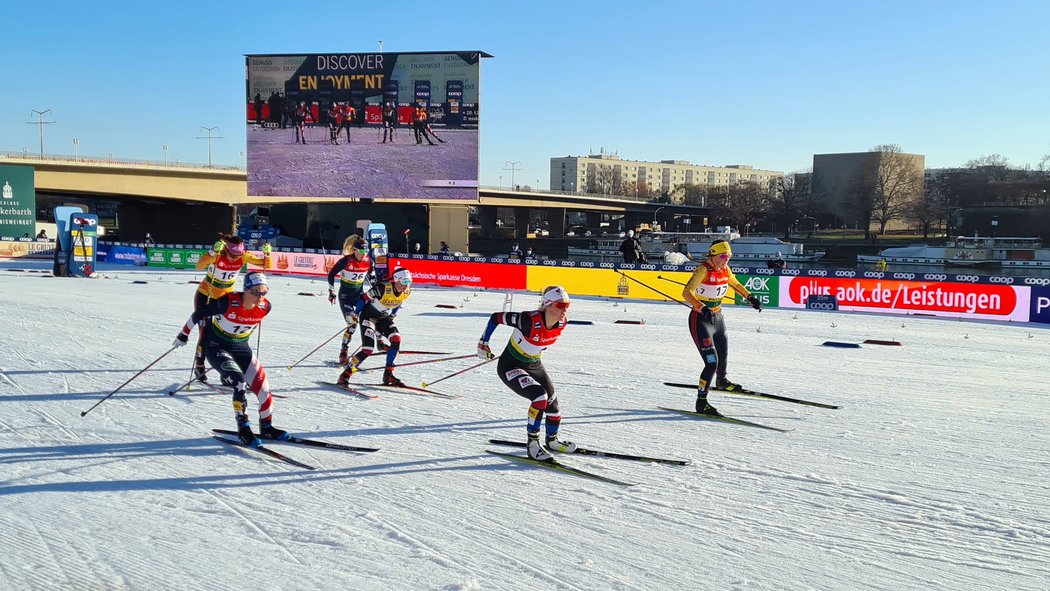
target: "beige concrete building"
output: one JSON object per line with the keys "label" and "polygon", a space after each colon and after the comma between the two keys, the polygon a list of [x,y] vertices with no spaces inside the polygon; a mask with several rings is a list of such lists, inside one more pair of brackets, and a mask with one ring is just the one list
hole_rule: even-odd
{"label": "beige concrete building", "polygon": [[668,160],[657,162],[622,160],[615,154],[600,153],[583,156],[551,157],[550,189],[558,191],[634,195],[653,197],[672,192],[680,185],[687,184],[710,186],[727,186],[746,180],[768,185],[783,177],[783,172],[757,169],[747,165],[731,165],[722,167],[692,164],[683,160]]}
{"label": "beige concrete building", "polygon": [[[875,175],[887,176],[911,174],[916,176],[917,185],[915,195],[922,195],[925,160],[924,155],[899,152],[887,152],[870,151],[853,153],[815,154],[813,158],[812,192],[823,204],[828,212],[835,215],[835,226],[855,227],[858,222],[858,214],[851,202],[858,187],[873,184]],[[907,226],[903,221],[896,220],[886,229],[900,229]]]}

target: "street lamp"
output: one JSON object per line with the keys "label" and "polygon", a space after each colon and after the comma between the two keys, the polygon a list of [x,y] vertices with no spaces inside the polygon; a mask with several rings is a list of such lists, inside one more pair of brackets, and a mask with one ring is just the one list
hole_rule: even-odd
{"label": "street lamp", "polygon": [[78,147],[80,142],[79,138],[74,137],[73,139],[72,137],[72,142],[74,149],[74,162],[78,161]]}
{"label": "street lamp", "polygon": [[665,208],[667,206],[661,206],[656,209],[654,213],[653,224],[653,231],[656,231],[657,219],[659,211]]}
{"label": "street lamp", "polygon": [[166,166],[167,162],[168,145],[164,144],[166,145],[162,145],[162,149],[164,153],[164,163]]}

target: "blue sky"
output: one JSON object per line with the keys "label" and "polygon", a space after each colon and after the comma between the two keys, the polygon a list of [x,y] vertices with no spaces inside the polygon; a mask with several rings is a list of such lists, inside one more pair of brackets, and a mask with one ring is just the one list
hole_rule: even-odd
{"label": "blue sky", "polygon": [[1050,151],[1050,1],[714,2],[407,2],[383,3],[315,2],[61,2],[53,4],[7,3],[2,10],[0,64],[5,86],[0,95],[0,151],[39,151],[39,135],[32,110],[52,109],[45,132],[45,151],[72,155],[75,136],[82,155],[161,160],[165,143],[170,161],[206,162],[208,151],[200,127],[218,126],[213,158],[217,164],[240,164],[244,147],[244,53],[310,53],[375,51],[383,39],[385,52],[481,49],[496,56],[482,64],[481,183],[509,185],[508,161],[519,162],[516,182],[547,187],[551,156],[581,155],[604,148],[632,160],[677,159],[712,165],[741,164],[788,172],[810,168],[813,153],[864,151],[878,144],[899,143],[906,152],[925,154],[928,167],[958,166],[975,157],[999,152],[1014,165],[1035,164]]}

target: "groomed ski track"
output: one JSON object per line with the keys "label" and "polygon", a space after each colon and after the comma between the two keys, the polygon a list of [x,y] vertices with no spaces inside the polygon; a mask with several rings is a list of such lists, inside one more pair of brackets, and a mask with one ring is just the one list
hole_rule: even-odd
{"label": "groomed ski track", "polygon": [[[378,400],[360,400],[316,387],[316,380],[334,380],[339,370],[322,365],[339,351],[337,341],[289,373],[285,368],[339,328],[339,312],[323,298],[296,296],[300,291],[321,291],[322,282],[271,276],[272,313],[263,324],[261,358],[274,391],[289,396],[274,402],[275,424],[299,436],[382,449],[368,455],[290,445],[280,451],[319,468],[308,472],[213,441],[211,427],[234,428],[229,398],[198,386],[169,398],[167,390],[187,379],[190,348],[179,349],[82,419],[79,414],[166,350],[192,308],[195,273],[112,267],[95,280],[54,279],[4,269],[25,264],[1,263],[0,273],[0,514],[0,589],[408,589],[476,590],[559,589],[1039,589],[1050,576],[1050,485],[1045,477],[1050,445],[1045,366],[1050,356],[1050,330],[1031,327],[901,317],[726,308],[730,345],[729,376],[749,388],[843,405],[835,411],[712,393],[712,401],[727,415],[794,430],[783,434],[717,422],[686,420],[656,407],[692,407],[692,392],[660,385],[665,380],[695,379],[702,365],[684,323],[687,311],[676,305],[580,297],[574,301],[569,318],[594,320],[593,326],[570,325],[544,359],[561,399],[565,437],[588,447],[692,460],[685,468],[572,455],[572,466],[638,485],[622,488],[505,461],[485,453],[488,437],[523,438],[526,402],[500,384],[492,364],[439,384],[456,400],[384,392]],[[501,309],[504,293],[417,287],[397,319],[406,348],[470,353],[490,312]],[[404,368],[396,374],[411,385],[431,381],[474,363],[466,360]],[[860,341],[868,338],[900,340],[905,347],[832,350],[818,346],[826,339]],[[536,295],[517,293],[514,310],[535,307]],[[491,341],[498,353],[511,332],[502,326]],[[616,325],[613,320],[640,318],[646,325]],[[449,313],[435,304],[464,306]]]}

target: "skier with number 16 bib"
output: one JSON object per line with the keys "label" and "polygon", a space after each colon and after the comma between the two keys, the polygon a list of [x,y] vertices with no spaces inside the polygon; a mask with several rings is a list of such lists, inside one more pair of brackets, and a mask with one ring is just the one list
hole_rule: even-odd
{"label": "skier with number 16 bib", "polygon": [[[566,314],[571,302],[567,293],[562,286],[549,286],[542,291],[540,309],[526,312],[497,312],[492,314],[477,347],[479,358],[491,360],[494,356],[489,346],[489,340],[498,325],[503,324],[513,327],[514,331],[497,364],[497,372],[501,380],[518,395],[530,400],[527,423],[527,453],[530,458],[543,461],[553,457],[549,450],[569,453],[576,452],[576,443],[559,440],[558,434],[562,417],[554,387],[541,361],[541,353],[554,344],[566,325]],[[540,429],[546,414],[546,447],[539,440]]]}

